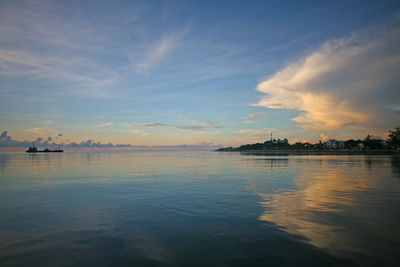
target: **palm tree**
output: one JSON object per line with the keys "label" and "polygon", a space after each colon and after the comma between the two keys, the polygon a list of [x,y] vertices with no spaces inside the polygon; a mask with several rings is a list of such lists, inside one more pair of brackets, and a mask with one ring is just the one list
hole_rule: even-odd
{"label": "palm tree", "polygon": [[393,130],[394,131],[390,130],[389,133],[390,131],[389,135],[391,146],[395,149],[400,149],[400,125]]}

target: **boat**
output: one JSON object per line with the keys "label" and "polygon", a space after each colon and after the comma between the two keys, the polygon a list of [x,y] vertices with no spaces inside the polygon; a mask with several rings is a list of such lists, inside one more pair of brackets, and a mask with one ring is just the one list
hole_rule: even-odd
{"label": "boat", "polygon": [[49,153],[56,152],[60,153],[64,151],[59,148],[57,149],[51,150],[47,148],[46,148],[43,150],[38,150],[37,147],[34,146],[34,144],[28,148],[29,149],[24,152],[29,153]]}

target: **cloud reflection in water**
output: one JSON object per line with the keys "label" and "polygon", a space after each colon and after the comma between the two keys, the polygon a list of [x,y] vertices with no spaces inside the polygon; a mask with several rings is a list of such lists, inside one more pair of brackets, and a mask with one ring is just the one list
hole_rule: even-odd
{"label": "cloud reflection in water", "polygon": [[[309,243],[318,247],[326,249],[335,255],[346,256],[364,260],[367,265],[368,260],[380,262],[377,257],[385,258],[392,263],[398,261],[398,245],[396,241],[400,237],[396,222],[396,203],[393,203],[393,199],[399,190],[399,183],[394,185],[391,171],[397,167],[390,162],[398,162],[388,157],[346,156],[340,158],[336,156],[311,156],[307,157],[292,157],[289,161],[288,170],[301,166],[301,170],[292,177],[297,188],[290,188],[277,190],[273,193],[269,192],[265,193],[260,185],[253,183],[251,187],[263,199],[260,203],[265,209],[258,219],[274,223],[289,233],[299,235],[306,238]],[[274,169],[278,166],[273,160],[265,159]],[[394,247],[388,249],[387,242],[393,243]]]}

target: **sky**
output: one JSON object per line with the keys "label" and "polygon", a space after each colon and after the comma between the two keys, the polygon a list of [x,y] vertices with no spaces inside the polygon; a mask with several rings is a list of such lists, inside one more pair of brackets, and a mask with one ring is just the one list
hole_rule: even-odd
{"label": "sky", "polygon": [[364,138],[368,133],[385,139],[388,131],[400,124],[400,1],[146,1],[0,1],[0,130],[5,140],[23,141],[41,138],[50,142],[67,143],[84,141],[141,146],[208,145],[235,146],[248,143],[263,142],[273,134],[273,138],[288,138],[291,142],[302,141],[316,142],[331,139]]}

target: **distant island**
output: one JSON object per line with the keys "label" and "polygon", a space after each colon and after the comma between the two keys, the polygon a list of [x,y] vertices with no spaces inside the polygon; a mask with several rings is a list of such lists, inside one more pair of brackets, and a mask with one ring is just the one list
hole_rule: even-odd
{"label": "distant island", "polygon": [[371,154],[369,153],[378,154],[387,154],[400,153],[400,126],[389,132],[389,138],[385,140],[380,138],[376,138],[372,135],[367,135],[363,140],[359,139],[357,140],[351,139],[344,141],[334,139],[328,140],[324,142],[320,141],[318,143],[312,144],[308,142],[297,142],[290,145],[287,139],[271,139],[262,143],[248,144],[237,147],[228,147],[216,149],[215,151],[242,152],[264,152],[270,154],[280,154],[284,153],[293,154]]}

